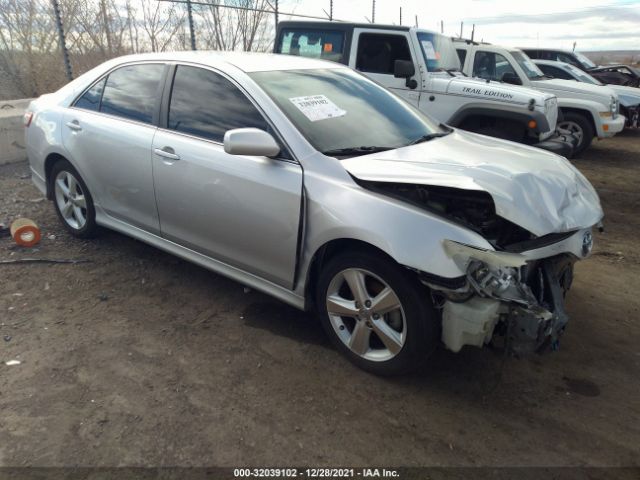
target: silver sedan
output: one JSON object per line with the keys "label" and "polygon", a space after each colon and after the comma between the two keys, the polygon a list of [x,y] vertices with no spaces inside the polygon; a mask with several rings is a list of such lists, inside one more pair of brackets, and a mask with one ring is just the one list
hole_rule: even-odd
{"label": "silver sedan", "polygon": [[25,116],[27,148],[35,185],[52,200],[61,222],[75,237],[92,237],[100,226],[116,230],[184,258],[301,308],[316,310],[336,346],[359,366],[377,374],[398,374],[419,365],[441,342],[451,350],[498,341],[516,355],[556,345],[568,319],[563,307],[563,295],[570,286],[573,263],[591,253],[591,229],[603,218],[598,198],[588,181],[564,159],[551,153],[453,129],[438,124],[375,83],[339,64],[287,56],[239,53],[183,52],[122,57],[102,64],[56,92],[33,101]]}

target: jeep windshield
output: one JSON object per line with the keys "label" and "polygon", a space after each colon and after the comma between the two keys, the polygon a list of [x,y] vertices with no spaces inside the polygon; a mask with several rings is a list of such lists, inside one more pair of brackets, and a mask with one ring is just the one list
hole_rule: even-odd
{"label": "jeep windshield", "polygon": [[530,80],[538,80],[547,78],[545,75],[531,59],[527,55],[520,51],[515,50],[510,52],[512,56]]}
{"label": "jeep windshield", "polygon": [[270,71],[250,73],[253,79],[274,101],[301,133],[318,151],[334,156],[353,156],[393,149],[436,138],[449,131],[389,91],[363,76],[347,68]]}
{"label": "jeep windshield", "polygon": [[432,72],[439,71],[460,71],[460,61],[455,48],[450,38],[440,34],[429,32],[422,32],[418,31],[417,36],[428,70]]}

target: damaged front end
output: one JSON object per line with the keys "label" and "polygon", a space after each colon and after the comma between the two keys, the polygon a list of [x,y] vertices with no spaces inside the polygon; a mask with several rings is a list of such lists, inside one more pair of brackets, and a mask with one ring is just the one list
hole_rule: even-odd
{"label": "damaged front end", "polygon": [[461,285],[454,289],[444,287],[427,279],[422,279],[442,300],[442,340],[450,350],[457,352],[465,345],[482,346],[489,343],[496,345],[500,344],[511,353],[517,356],[523,356],[548,349],[557,350],[559,341],[568,321],[568,317],[564,309],[564,296],[571,286],[575,257],[569,253],[536,260],[529,260],[522,254],[478,249],[449,240],[444,240],[445,251],[455,262],[466,265],[466,276],[460,281]]}
{"label": "damaged front end", "polygon": [[[358,181],[365,188],[411,204],[476,233],[491,246],[481,248],[449,239],[442,240],[443,252],[464,275],[452,278],[444,278],[415,268],[422,282],[429,287],[442,313],[442,341],[448,349],[457,352],[465,345],[481,346],[488,344],[503,347],[513,355],[521,356],[556,348],[569,319],[564,308],[564,296],[571,286],[575,261],[589,256],[593,243],[591,227],[603,218],[596,194],[591,191],[577,173],[574,182],[556,189],[554,183],[560,176],[553,176],[547,185],[541,180],[522,181],[529,191],[540,190],[541,198],[518,198],[519,191],[509,191],[511,205],[485,191],[420,184]],[[555,219],[553,227],[541,228],[551,218]],[[501,215],[497,211],[495,197],[501,200]],[[546,203],[547,210],[541,208]]]}

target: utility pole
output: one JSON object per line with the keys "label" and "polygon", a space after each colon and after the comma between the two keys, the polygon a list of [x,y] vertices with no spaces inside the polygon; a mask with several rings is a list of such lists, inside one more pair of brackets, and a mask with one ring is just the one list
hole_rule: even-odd
{"label": "utility pole", "polygon": [[59,42],[63,55],[67,79],[70,81],[73,80],[73,76],[70,61],[66,44],[64,31],[61,16],[58,0],[51,0],[52,2],[58,33]]}
{"label": "utility pole", "polygon": [[275,25],[276,29],[277,29],[279,21],[279,4],[278,0],[275,0],[275,6],[274,10],[275,16]]}
{"label": "utility pole", "polygon": [[418,25],[418,16],[416,13],[415,18],[415,26],[417,29]]}
{"label": "utility pole", "polygon": [[191,0],[187,0],[187,11],[189,28],[190,34],[191,50],[196,50],[196,42],[194,26],[193,20],[193,16]]}
{"label": "utility pole", "polygon": [[375,7],[376,1],[374,0],[372,0],[372,19],[371,23],[375,23]]}
{"label": "utility pole", "polygon": [[330,0],[329,19],[331,22],[333,19],[333,0]]}
{"label": "utility pole", "polygon": [[443,21],[442,19],[440,23],[441,29],[441,34],[445,33],[444,32]]}
{"label": "utility pole", "polygon": [[462,38],[463,34],[463,22],[461,22],[460,35],[459,39],[460,38]]}
{"label": "utility pole", "polygon": [[402,8],[400,5],[399,10],[399,25],[402,26]]}
{"label": "utility pole", "polygon": [[106,38],[108,52],[110,55],[113,53],[109,18],[107,13],[106,0],[100,0],[100,5],[101,13],[103,18],[105,34]]}
{"label": "utility pole", "polygon": [[472,43],[474,39],[475,29],[475,24],[473,24],[472,29],[471,38]]}

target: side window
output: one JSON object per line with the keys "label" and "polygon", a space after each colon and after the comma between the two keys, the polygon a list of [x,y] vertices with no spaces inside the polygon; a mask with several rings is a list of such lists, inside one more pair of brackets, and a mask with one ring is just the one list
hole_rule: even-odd
{"label": "side window", "polygon": [[230,129],[252,127],[264,130],[269,130],[268,125],[260,113],[243,93],[234,85],[224,77],[212,71],[200,68],[187,66],[178,66],[174,79],[169,108],[168,123],[169,129],[201,137],[219,142],[223,141],[225,132]]}
{"label": "side window", "polygon": [[343,62],[344,33],[337,31],[328,31],[296,30],[284,29],[280,38],[279,53],[307,57],[324,59],[339,62]]}
{"label": "side window", "polygon": [[575,80],[571,74],[560,68],[553,66],[542,65],[538,65],[545,74],[548,74],[554,78],[561,79],[571,80]]}
{"label": "side window", "polygon": [[122,67],[114,71],[108,76],[104,90],[100,111],[109,114],[146,123],[152,123],[154,107],[159,98],[159,86],[164,68],[163,64],[142,64]]}
{"label": "side window", "polygon": [[356,69],[363,72],[393,75],[395,60],[412,60],[411,55],[406,37],[402,35],[361,33],[359,37],[356,61]]}
{"label": "side window", "polygon": [[102,94],[106,80],[106,78],[104,78],[90,88],[79,98],[75,101],[74,107],[92,111],[99,111]]}
{"label": "side window", "polygon": [[461,67],[462,68],[464,68],[465,60],[466,60],[467,52],[465,49],[457,49],[457,53],[460,61]]}
{"label": "side window", "polygon": [[507,73],[517,74],[509,62],[503,55],[492,52],[478,51],[474,57],[473,75],[480,78],[501,81],[504,74]]}

